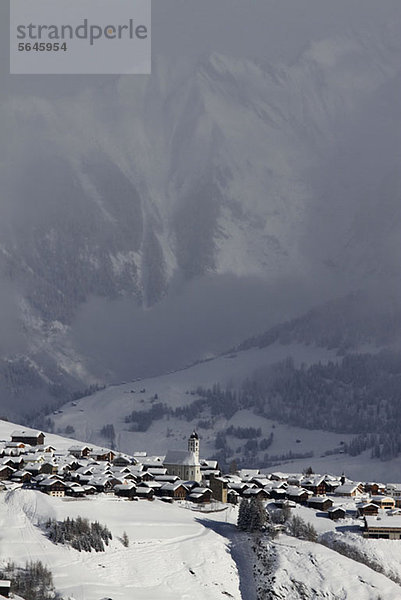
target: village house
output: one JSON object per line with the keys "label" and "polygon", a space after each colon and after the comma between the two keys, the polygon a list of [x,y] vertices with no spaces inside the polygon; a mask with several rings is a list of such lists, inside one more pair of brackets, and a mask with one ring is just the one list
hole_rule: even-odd
{"label": "village house", "polygon": [[132,461],[127,455],[119,454],[114,457],[113,461],[112,461],[114,466],[123,467],[124,467],[128,466],[132,464]]}
{"label": "village house", "polygon": [[333,506],[333,500],[330,498],[323,496],[314,496],[310,498],[309,498],[307,502],[307,506],[314,509],[319,510],[326,511]]}
{"label": "village house", "polygon": [[392,539],[397,540],[401,539],[401,516],[391,516],[386,515],[382,516],[364,516],[365,525],[363,535],[364,537],[376,539]]}
{"label": "village house", "polygon": [[270,495],[268,491],[262,488],[254,487],[245,490],[243,494],[244,498],[253,498],[255,497],[264,500],[268,499]]}
{"label": "village house", "polygon": [[301,484],[303,488],[307,490],[312,492],[314,496],[324,495],[327,493],[327,489],[326,482],[324,476],[319,475],[315,475],[307,478],[302,479]]}
{"label": "village house", "polygon": [[28,444],[32,446],[44,445],[45,436],[46,435],[42,432],[31,430],[21,430],[15,431],[11,434],[11,442],[21,442],[25,444]]}
{"label": "village house", "polygon": [[335,507],[333,506],[327,510],[328,517],[333,520],[336,520],[345,518],[346,512],[345,508],[339,507]]}
{"label": "village house", "polygon": [[286,489],[286,497],[291,501],[301,504],[305,504],[309,498],[313,496],[312,492],[296,486],[291,486]]}
{"label": "village house", "polygon": [[97,461],[107,461],[111,462],[115,458],[115,454],[112,450],[104,449],[96,449],[98,450],[93,450],[89,453],[89,457],[90,457]]}
{"label": "village house", "polygon": [[345,483],[337,487],[335,491],[336,496],[354,497],[361,496],[364,492],[364,487],[362,483],[358,482],[354,482],[352,483]]}
{"label": "village house", "polygon": [[86,445],[74,445],[69,448],[68,449],[69,454],[73,456],[78,459],[87,457],[93,449],[90,447]]}
{"label": "village house", "polygon": [[8,465],[3,465],[1,466],[0,467],[0,480],[7,480],[11,479],[11,478],[16,471],[16,469]]}
{"label": "village house", "polygon": [[389,496],[376,495],[371,497],[370,501],[372,502],[370,503],[376,504],[379,508],[384,509],[394,509],[395,507],[395,499]]}
{"label": "village house", "polygon": [[139,486],[136,491],[136,496],[139,498],[150,500],[150,501],[153,500],[154,494],[154,489],[148,487],[140,486]]}
{"label": "village house", "polygon": [[0,580],[0,595],[4,597],[5,598],[9,598],[10,596],[11,581],[7,580]]}
{"label": "village house", "polygon": [[377,495],[387,493],[386,491],[386,487],[384,484],[375,482],[367,482],[364,487],[366,492],[371,494],[373,495]]}
{"label": "village house", "polygon": [[177,482],[173,483],[164,483],[161,487],[159,491],[160,495],[164,497],[168,497],[177,500],[184,500],[188,493],[188,488],[184,485],[182,481],[178,480]]}
{"label": "village house", "polygon": [[385,489],[385,493],[393,498],[394,498],[396,506],[401,508],[401,483],[390,483],[386,485]]}
{"label": "village house", "polygon": [[132,483],[128,483],[130,484],[119,484],[114,486],[114,493],[116,496],[128,498],[132,498],[137,495],[136,494],[136,485]]}
{"label": "village house", "polygon": [[58,497],[64,497],[66,490],[66,484],[58,479],[44,479],[38,484],[39,490],[51,496]]}
{"label": "village house", "polygon": [[196,487],[191,490],[191,492],[188,496],[188,500],[189,500],[195,503],[210,503],[212,495],[212,491],[208,488]]}
{"label": "village house", "polygon": [[214,474],[211,474],[209,480],[209,488],[211,489],[213,498],[218,501],[225,503],[227,503],[228,483],[224,478],[215,476]]}
{"label": "village house", "polygon": [[375,515],[377,515],[379,510],[379,506],[376,504],[369,502],[367,503],[357,504],[356,507],[358,516]]}

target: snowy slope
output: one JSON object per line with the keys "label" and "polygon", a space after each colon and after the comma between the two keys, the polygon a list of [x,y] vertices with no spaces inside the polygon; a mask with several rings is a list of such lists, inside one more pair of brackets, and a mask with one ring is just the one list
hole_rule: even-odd
{"label": "snowy slope", "polygon": [[[130,425],[123,420],[133,411],[147,411],[157,402],[165,403],[173,408],[190,404],[196,400],[198,395],[189,394],[199,386],[210,388],[216,383],[234,388],[259,368],[292,356],[296,365],[338,360],[337,351],[300,343],[282,344],[276,342],[261,348],[253,348],[221,356],[169,374],[108,387],[103,390],[75,402],[64,405],[58,413],[49,415],[54,422],[56,431],[64,432],[66,427],[74,426],[73,436],[98,445],[110,445],[110,441],[101,436],[100,431],[105,424],[113,424],[116,433],[115,446],[126,452],[146,451],[150,454],[164,455],[168,449],[184,448],[189,432],[196,427],[201,437],[201,456],[211,459],[216,453],[215,441],[217,432],[230,426],[262,428],[262,437],[267,437],[273,432],[273,442],[268,449],[269,456],[282,456],[289,452],[301,454],[313,452],[313,457],[294,459],[268,469],[298,472],[311,465],[316,472],[344,473],[356,480],[376,480],[386,482],[398,479],[398,474],[401,467],[401,457],[386,462],[370,458],[370,450],[354,457],[342,453],[324,456],[325,452],[339,447],[341,443],[348,441],[354,436],[317,430],[308,430],[263,418],[248,410],[240,410],[229,419],[217,417],[212,420],[209,428],[199,424],[199,418],[189,421],[184,418],[163,417],[154,421],[146,432],[129,431]],[[227,438],[234,454],[241,440]],[[262,466],[265,452],[258,452],[260,463],[251,466]],[[241,450],[237,455],[243,457]]]}
{"label": "snowy slope", "polygon": [[[164,418],[155,422],[147,432],[129,432],[129,426],[123,419],[133,410],[149,410],[155,402],[154,398],[157,393],[157,401],[174,408],[192,403],[198,397],[188,393],[200,386],[212,387],[214,383],[236,386],[257,369],[292,356],[296,364],[337,359],[335,352],[321,348],[299,344],[284,345],[275,344],[267,348],[249,350],[222,356],[167,375],[109,387],[90,396],[63,406],[60,412],[49,415],[55,424],[55,430],[64,431],[69,424],[74,427],[74,437],[99,444],[106,443],[99,433],[104,424],[113,424],[116,432],[116,446],[127,452],[145,450],[150,453],[165,454],[167,449],[184,445],[190,429],[197,426],[198,420],[189,422],[184,419]],[[282,454],[291,450],[301,452],[315,451],[319,454],[338,445],[340,441],[350,437],[326,432],[307,432],[298,428],[275,424],[274,431],[275,442],[269,449],[273,454]],[[261,427],[265,436],[272,432],[272,421],[258,417],[249,411],[240,411],[227,422],[216,418],[211,429],[200,429],[203,457],[212,456],[215,451],[214,443],[216,432],[228,425]],[[304,441],[300,444],[295,441],[300,438]]]}
{"label": "snowy slope", "polygon": [[[52,570],[56,587],[64,596],[80,600],[98,600],[107,596],[117,600],[154,600],[158,598],[175,599],[217,600],[225,595],[240,600],[238,574],[228,548],[227,540],[198,522],[199,513],[157,501],[126,502],[112,498],[100,497],[89,500],[59,500],[34,491],[17,489],[0,495],[0,515],[1,525],[0,560],[13,560],[20,564],[30,560],[41,560]],[[105,553],[82,553],[62,545],[55,545],[46,538],[37,524],[49,517],[62,520],[68,516],[75,517],[79,515],[106,524],[112,533],[113,539]],[[130,546],[124,549],[119,539],[124,530],[128,533]],[[216,513],[215,518],[226,520],[226,513]]]}
{"label": "snowy slope", "polygon": [[[309,542],[302,541],[286,536],[282,536],[273,544],[276,555],[273,590],[275,594],[274,598],[285,600],[309,599],[344,600],[352,599],[365,600],[398,600],[401,596],[401,588],[386,577],[359,563],[349,559],[321,545]],[[263,581],[264,577],[262,574],[259,579]]]}

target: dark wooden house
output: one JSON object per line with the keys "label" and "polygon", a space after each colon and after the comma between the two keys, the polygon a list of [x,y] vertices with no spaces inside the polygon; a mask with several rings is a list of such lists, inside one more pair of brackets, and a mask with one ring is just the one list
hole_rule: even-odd
{"label": "dark wooden house", "polygon": [[0,595],[6,598],[9,598],[10,596],[10,592],[11,582],[7,580],[0,580]]}
{"label": "dark wooden house", "polygon": [[323,496],[312,496],[307,502],[307,507],[319,510],[326,511],[333,506],[333,500],[330,498]]}
{"label": "dark wooden house", "polygon": [[11,438],[12,442],[21,442],[25,444],[28,444],[32,446],[42,445],[44,444],[45,436],[43,432],[36,431],[30,430],[21,430],[19,431],[15,431],[11,434]]}
{"label": "dark wooden house", "polygon": [[329,518],[333,520],[336,520],[345,518],[346,512],[345,508],[339,507],[332,507],[328,509],[327,513]]}
{"label": "dark wooden house", "polygon": [[174,483],[164,483],[159,490],[159,495],[165,497],[169,497],[178,500],[184,500],[187,496],[188,492],[188,488],[184,484],[180,482]]}

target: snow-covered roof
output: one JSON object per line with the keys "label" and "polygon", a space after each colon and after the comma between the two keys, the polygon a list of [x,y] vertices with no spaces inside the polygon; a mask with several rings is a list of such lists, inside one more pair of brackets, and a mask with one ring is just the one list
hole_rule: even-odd
{"label": "snow-covered roof", "polygon": [[307,502],[309,503],[313,503],[322,504],[328,501],[333,502],[331,499],[326,496],[311,496],[313,497],[309,498]]}
{"label": "snow-covered roof", "polygon": [[185,487],[184,482],[180,480],[173,483],[166,483],[161,486],[161,489],[164,491],[174,491],[180,487],[183,486]]}
{"label": "snow-covered roof", "polygon": [[238,473],[241,479],[249,479],[257,476],[260,475],[260,470],[258,469],[240,469]]}
{"label": "snow-covered roof", "polygon": [[289,495],[294,496],[300,496],[305,494],[310,495],[312,494],[312,492],[296,486],[291,486],[286,489],[286,493]]}
{"label": "snow-covered roof", "polygon": [[394,528],[401,529],[401,515],[397,515],[391,516],[384,515],[382,516],[365,516],[366,523],[369,528],[392,529]]}
{"label": "snow-covered roof", "polygon": [[389,501],[394,502],[394,498],[390,497],[391,496],[377,495],[372,495],[371,497],[371,501],[375,503],[378,502],[380,503],[387,502]]}
{"label": "snow-covered roof", "polygon": [[335,491],[336,495],[341,495],[354,492],[358,487],[361,483],[345,483],[345,484],[338,486]]}
{"label": "snow-covered roof", "polygon": [[11,433],[11,437],[39,437],[40,435],[44,435],[43,432],[35,430],[29,429],[25,429],[21,430],[16,430]]}

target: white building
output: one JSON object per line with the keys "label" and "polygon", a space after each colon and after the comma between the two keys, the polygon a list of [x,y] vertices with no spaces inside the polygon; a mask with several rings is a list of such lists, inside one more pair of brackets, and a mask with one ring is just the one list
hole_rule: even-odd
{"label": "white building", "polygon": [[168,451],[163,463],[163,467],[167,468],[168,475],[175,475],[185,481],[201,481],[201,474],[199,456],[199,435],[194,431],[190,436],[188,440],[188,450],[172,450]]}

